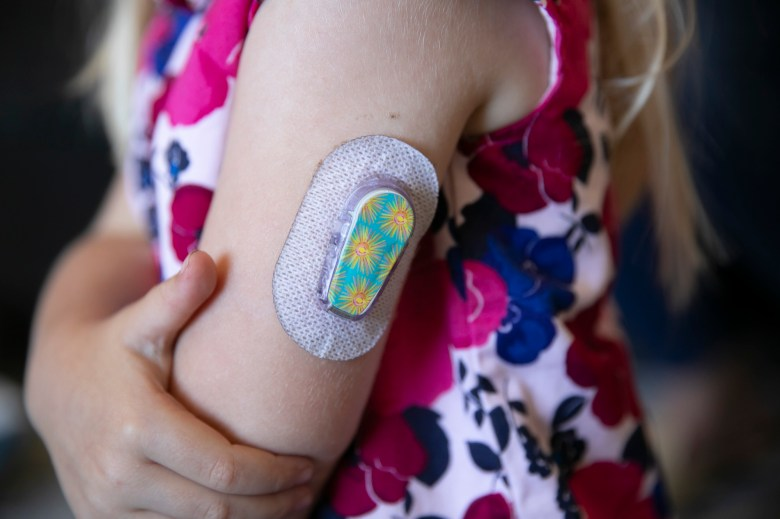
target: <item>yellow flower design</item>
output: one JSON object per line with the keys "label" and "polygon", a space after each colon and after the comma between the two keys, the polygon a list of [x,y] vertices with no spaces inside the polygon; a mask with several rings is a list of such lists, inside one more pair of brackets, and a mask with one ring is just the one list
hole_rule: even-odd
{"label": "yellow flower design", "polygon": [[377,291],[377,286],[369,283],[367,279],[358,275],[346,285],[345,290],[340,293],[336,304],[337,308],[351,315],[360,315],[365,311],[376,295]]}
{"label": "yellow flower design", "polygon": [[374,222],[380,210],[382,205],[382,201],[381,196],[373,195],[365,202],[360,211],[360,215],[362,219],[364,219],[366,223],[370,223]]}
{"label": "yellow flower design", "polygon": [[346,272],[344,268],[338,268],[336,272],[330,281],[330,284],[328,288],[328,299],[332,301],[337,293],[341,291],[346,277]]}
{"label": "yellow flower design", "polygon": [[366,228],[358,228],[352,235],[346,247],[346,259],[349,265],[353,268],[357,267],[361,272],[365,273],[369,272],[375,268],[381,256],[384,241],[376,234],[372,233]]}
{"label": "yellow flower design", "polygon": [[406,199],[400,196],[395,196],[392,200],[387,202],[386,208],[380,218],[382,231],[397,239],[405,240],[408,239],[412,231],[414,223],[414,214],[411,207]]}
{"label": "yellow flower design", "polygon": [[398,260],[403,248],[397,245],[393,245],[391,249],[384,255],[377,270],[377,278],[380,283],[384,281],[389,275]]}

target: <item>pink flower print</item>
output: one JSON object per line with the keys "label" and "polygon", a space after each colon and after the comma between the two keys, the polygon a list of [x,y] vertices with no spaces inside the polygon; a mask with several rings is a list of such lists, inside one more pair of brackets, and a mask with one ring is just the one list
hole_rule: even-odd
{"label": "pink flower print", "polygon": [[340,517],[352,517],[362,515],[375,509],[377,505],[368,492],[366,484],[366,472],[363,467],[355,466],[341,465],[332,479],[332,484],[329,490],[330,494],[329,501],[331,506]]}
{"label": "pink flower print", "polygon": [[168,100],[173,82],[172,78],[164,77],[162,80],[162,84],[161,89],[157,97],[152,101],[150,114],[150,120],[148,121],[147,130],[148,137],[151,138],[154,127],[162,111],[165,110],[168,105]]}
{"label": "pink flower print", "polygon": [[[543,114],[530,125],[527,135],[527,156],[530,163],[536,165],[543,173],[545,184],[551,183],[557,187],[568,181],[569,187],[574,176],[587,183],[587,176],[592,164],[593,156],[593,151],[589,135],[581,113],[575,109],[568,109],[554,115]],[[562,191],[553,189],[553,194]],[[559,202],[563,201],[558,198],[552,198]]]}
{"label": "pink flower print", "polygon": [[[453,385],[453,370],[449,350],[450,344],[456,348],[467,348],[485,344],[491,334],[496,331],[505,315],[508,301],[506,285],[499,275],[490,267],[478,261],[468,260],[463,262],[463,273],[466,284],[466,299],[461,298],[452,282],[449,267],[445,261],[435,260],[412,269],[401,296],[382,362],[377,377],[370,408],[384,415],[397,414],[412,406],[427,407]],[[397,381],[407,381],[403,385]]]}
{"label": "pink flower print", "polygon": [[189,7],[189,3],[188,0],[167,0],[168,3],[175,6],[182,7]]}
{"label": "pink flower print", "polygon": [[641,466],[635,463],[596,462],[574,472],[569,481],[569,487],[576,501],[589,519],[604,519],[621,518],[644,519],[656,519],[660,516],[656,512],[652,496],[643,497],[641,494],[644,475]]}
{"label": "pink flower print", "polygon": [[448,322],[445,301],[449,293],[449,275],[445,264],[437,261],[426,264],[419,268],[412,268],[402,292],[377,376],[369,407],[379,413],[386,415],[398,414],[410,406],[427,406],[453,385],[453,376],[448,347]]}
{"label": "pink flower print", "polygon": [[359,452],[361,458],[371,470],[373,490],[379,498],[386,502],[396,502],[403,498],[408,480],[421,472],[427,464],[427,456],[425,452],[405,420],[400,414],[378,419],[369,426],[362,437]]}
{"label": "pink flower print", "polygon": [[204,16],[201,38],[194,44],[188,61],[184,69],[172,85],[165,110],[169,115],[173,125],[191,125],[225,104],[229,89],[228,78],[236,78],[243,41],[248,31],[249,16],[252,0],[214,0]]}
{"label": "pink flower print", "polygon": [[468,172],[479,187],[496,198],[500,205],[510,212],[520,214],[532,212],[548,205],[548,200],[560,202],[570,199],[572,194],[571,181],[560,176],[555,176],[551,179],[542,179],[541,172],[530,165],[524,155],[522,141],[503,146],[492,145],[480,150],[478,154],[471,159],[468,165]]}
{"label": "pink flower print", "polygon": [[248,14],[247,21],[247,25],[250,26],[256,14],[260,7],[262,0],[253,0]]}
{"label": "pink flower print", "polygon": [[551,114],[544,112],[530,119],[522,130],[522,137],[513,135],[511,141],[502,143],[500,137],[476,150],[468,165],[469,174],[482,189],[496,198],[503,208],[513,213],[522,214],[538,210],[554,202],[559,204],[572,198],[574,176],[585,182],[592,163],[593,152],[590,139],[579,112],[575,110],[568,110],[562,113]]}
{"label": "pink flower print", "polygon": [[176,189],[171,206],[172,217],[171,224],[171,237],[174,250],[178,259],[182,261],[196,248],[200,237],[213,194],[212,190],[196,185],[185,185]]}
{"label": "pink flower print", "polygon": [[496,271],[489,266],[481,262],[473,260],[466,260],[462,262],[466,297],[465,301],[459,296],[451,282],[448,296],[449,315],[453,317],[450,322],[450,340],[454,347],[460,349],[467,348],[477,345],[483,345],[498,328],[507,312],[508,296],[506,283]]}
{"label": "pink flower print", "polygon": [[335,478],[336,483],[331,496],[331,504],[335,512],[344,516],[360,515],[376,508],[378,502],[395,503],[404,499],[409,480],[423,471],[429,458],[405,420],[400,414],[371,420],[359,437],[358,465],[342,467]]}
{"label": "pink flower print", "polygon": [[596,336],[593,331],[602,305],[598,303],[567,323],[575,337],[567,353],[566,366],[568,376],[581,387],[596,387],[596,392],[592,404],[593,413],[607,426],[615,426],[627,415],[641,419],[641,411],[634,387],[628,354],[624,346],[617,342]]}
{"label": "pink flower print", "polygon": [[176,37],[178,35],[175,30],[175,20],[169,16],[156,14],[149,22],[140,45],[138,68],[143,69],[154,70],[159,74],[162,68],[160,62],[165,60],[169,57],[168,53],[161,57],[158,55],[163,51],[167,50],[172,47]]}
{"label": "pink flower print", "polygon": [[510,505],[504,497],[500,494],[494,493],[479,498],[470,505],[462,519],[512,519],[512,511]]}

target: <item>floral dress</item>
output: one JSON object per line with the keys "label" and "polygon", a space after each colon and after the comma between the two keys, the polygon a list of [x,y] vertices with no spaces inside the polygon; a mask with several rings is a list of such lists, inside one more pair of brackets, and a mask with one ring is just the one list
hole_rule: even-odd
{"label": "floral dress", "polygon": [[[373,391],[356,438],[334,474],[315,515],[325,518],[640,518],[668,516],[658,470],[644,435],[627,352],[613,331],[608,295],[615,264],[615,224],[609,199],[608,127],[600,107],[598,84],[592,80],[593,13],[589,0],[536,0],[552,39],[550,88],[535,110],[518,122],[475,139],[463,139],[440,196],[436,218],[421,243],[406,283]],[[243,41],[261,3],[257,0],[169,0],[160,4],[143,43],[137,88],[136,117],[126,170],[127,183],[135,209],[146,218],[164,278],[176,273],[187,254],[196,247],[216,184]]]}

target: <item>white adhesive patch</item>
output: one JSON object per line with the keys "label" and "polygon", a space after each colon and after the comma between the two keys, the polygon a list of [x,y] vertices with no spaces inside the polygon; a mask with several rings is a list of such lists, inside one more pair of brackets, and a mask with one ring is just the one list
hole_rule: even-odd
{"label": "white adhesive patch", "polygon": [[[314,176],[296,217],[275,269],[273,281],[273,297],[278,317],[286,333],[307,352],[324,359],[346,361],[363,355],[375,346],[387,329],[417,246],[433,220],[438,198],[439,186],[434,167],[423,154],[402,141],[384,136],[367,136],[350,141],[338,147],[327,156]],[[370,311],[359,321],[349,320],[327,311],[320,299],[319,291],[323,265],[330,250],[333,224],[337,221],[348,199],[357,187],[378,176],[392,178],[401,185],[411,198],[414,207],[416,223],[406,251]]]}

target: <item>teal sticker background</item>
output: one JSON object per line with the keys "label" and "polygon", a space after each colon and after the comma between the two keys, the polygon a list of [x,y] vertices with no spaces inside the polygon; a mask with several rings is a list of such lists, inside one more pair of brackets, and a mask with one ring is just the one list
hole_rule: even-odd
{"label": "teal sticker background", "polygon": [[369,193],[361,199],[354,209],[356,220],[345,240],[328,289],[328,301],[332,310],[353,318],[361,317],[368,311],[406,248],[414,228],[414,212],[408,200],[398,192],[383,189]]}

